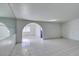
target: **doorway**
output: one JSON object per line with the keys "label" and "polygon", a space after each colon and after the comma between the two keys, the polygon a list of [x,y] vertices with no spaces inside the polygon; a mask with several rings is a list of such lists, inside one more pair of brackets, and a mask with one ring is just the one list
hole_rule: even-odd
{"label": "doorway", "polygon": [[37,42],[38,40],[38,42],[43,40],[43,30],[41,26],[39,24],[35,23],[30,23],[26,25],[25,25],[22,31],[22,47],[29,47],[31,42]]}

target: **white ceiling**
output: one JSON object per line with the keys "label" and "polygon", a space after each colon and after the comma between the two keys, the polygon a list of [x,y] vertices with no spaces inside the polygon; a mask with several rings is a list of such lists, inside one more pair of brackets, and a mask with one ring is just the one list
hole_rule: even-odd
{"label": "white ceiling", "polygon": [[1,3],[0,4],[0,17],[10,17],[14,18],[15,17],[12,12],[9,6],[7,5],[9,4]]}
{"label": "white ceiling", "polygon": [[[14,15],[15,13],[16,18],[18,18],[28,20],[44,21],[58,20],[56,21],[60,22],[63,22],[69,20],[78,19],[79,17],[79,4],[77,3],[73,4],[75,3],[70,4],[72,3],[67,4],[69,3],[61,3],[63,4],[59,3],[27,3],[23,4],[25,3],[12,4],[13,3],[9,4],[9,8],[10,7],[13,9],[11,11],[13,11]],[[3,9],[3,7],[1,7],[1,3],[0,5],[1,9],[0,7],[0,14],[1,12],[0,17],[2,15],[14,17],[12,13],[11,13],[7,5],[3,4],[5,5]],[[2,13],[1,14],[2,11],[6,11]],[[8,12],[9,15],[7,15]]]}

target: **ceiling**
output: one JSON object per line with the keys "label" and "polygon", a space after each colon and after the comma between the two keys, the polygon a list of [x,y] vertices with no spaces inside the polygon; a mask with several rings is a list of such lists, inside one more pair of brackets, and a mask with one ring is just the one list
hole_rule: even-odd
{"label": "ceiling", "polygon": [[12,12],[10,6],[9,8],[8,4],[4,3],[0,3],[0,17],[6,17],[10,18],[8,17],[12,18],[10,17],[14,18],[15,17]]}
{"label": "ceiling", "polygon": [[19,4],[15,3],[16,4],[9,3],[11,4],[0,4],[0,16],[8,17],[12,17],[16,16],[16,18],[27,20],[42,21],[48,21],[53,22],[51,21],[56,20],[58,22],[64,22],[69,20],[78,19],[79,17],[79,4],[77,3],[17,3]]}

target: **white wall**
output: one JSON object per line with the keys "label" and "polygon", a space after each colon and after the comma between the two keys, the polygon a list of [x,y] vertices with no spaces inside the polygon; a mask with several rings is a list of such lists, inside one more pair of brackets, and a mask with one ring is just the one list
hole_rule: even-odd
{"label": "white wall", "polygon": [[61,36],[61,24],[59,23],[43,23],[44,28],[45,30],[44,29],[45,33],[45,38],[47,39],[51,38],[49,39],[54,38],[60,38]]}
{"label": "white wall", "polygon": [[35,36],[39,38],[41,38],[41,33],[42,27],[40,25],[36,25],[35,32]]}
{"label": "white wall", "polygon": [[61,24],[59,23],[53,23],[47,22],[49,23],[45,22],[41,22],[29,21],[21,20],[17,20],[17,42],[21,42],[22,40],[22,31],[25,25],[29,24],[30,23],[36,23],[40,25],[42,27],[43,31],[43,37],[44,39],[51,38],[60,38],[61,36]]}
{"label": "white wall", "polygon": [[62,23],[62,35],[63,37],[75,40],[79,40],[79,19],[75,20],[74,20],[67,22],[66,21],[63,25]]}

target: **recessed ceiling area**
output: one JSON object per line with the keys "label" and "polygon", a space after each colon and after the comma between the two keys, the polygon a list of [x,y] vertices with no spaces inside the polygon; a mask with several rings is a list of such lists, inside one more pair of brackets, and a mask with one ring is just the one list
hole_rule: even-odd
{"label": "recessed ceiling area", "polygon": [[[8,6],[9,7],[16,17],[17,18],[27,20],[38,21],[42,21],[55,22],[53,21],[58,22],[63,22],[71,20],[78,19],[79,17],[79,4],[77,3],[12,3],[8,4]],[[13,17],[11,13],[12,12],[10,12],[5,11],[4,13],[4,16],[8,16],[5,14],[7,12],[9,14],[7,15]],[[6,9],[9,11],[9,8],[7,9],[7,8],[5,9],[3,10],[7,10]],[[6,6],[4,8],[7,7],[7,5],[3,4]],[[3,9],[1,10],[1,9],[0,7],[1,12]],[[1,7],[1,3],[0,6]]]}

